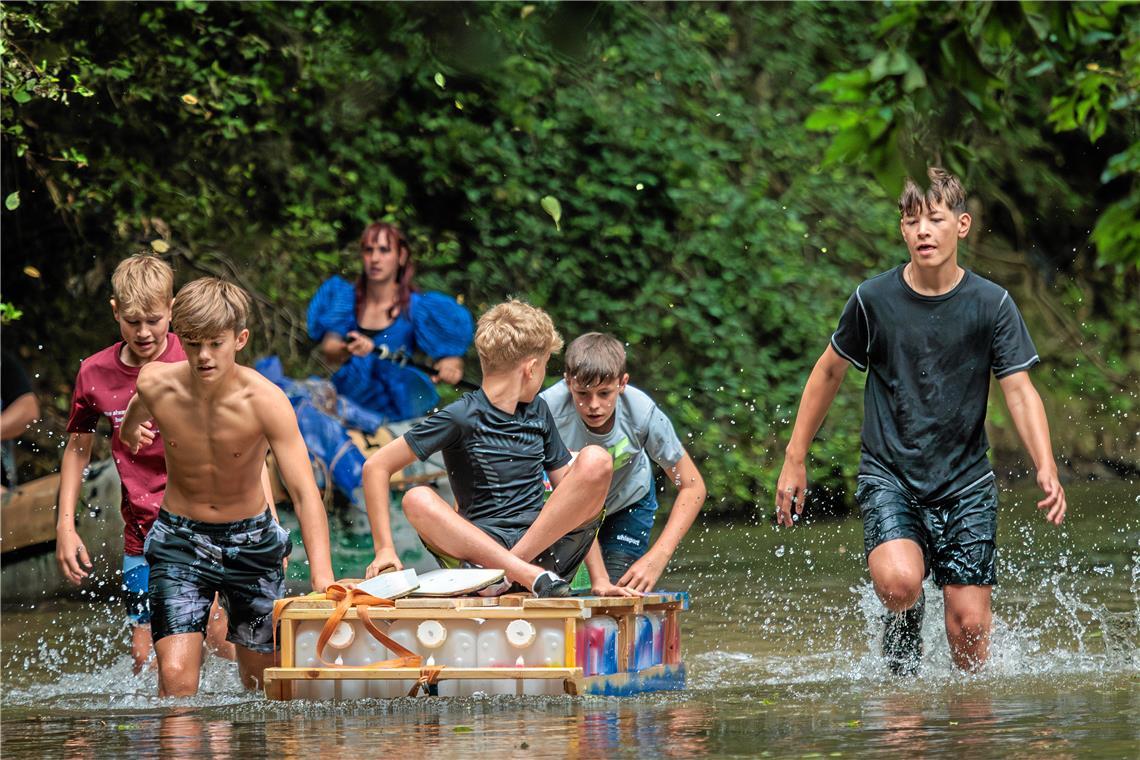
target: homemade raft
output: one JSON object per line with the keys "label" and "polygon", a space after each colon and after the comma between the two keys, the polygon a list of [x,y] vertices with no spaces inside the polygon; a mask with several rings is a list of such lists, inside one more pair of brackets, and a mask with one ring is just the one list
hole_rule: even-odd
{"label": "homemade raft", "polygon": [[680,614],[690,606],[687,593],[659,592],[636,598],[596,597],[541,599],[521,594],[498,597],[416,598],[381,600],[335,586],[324,596],[295,597],[278,603],[281,666],[265,670],[265,695],[271,700],[389,698],[425,693],[441,696],[470,696],[477,693],[522,695],[565,694],[629,695],[649,691],[682,690],[686,676],[680,648]]}

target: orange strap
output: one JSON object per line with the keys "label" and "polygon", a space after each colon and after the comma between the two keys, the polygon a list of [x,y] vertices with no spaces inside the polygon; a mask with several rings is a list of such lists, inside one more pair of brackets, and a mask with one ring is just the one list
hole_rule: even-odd
{"label": "orange strap", "polygon": [[[336,583],[329,585],[324,594],[277,600],[273,606],[275,649],[277,624],[286,607],[298,599],[323,599],[337,602],[337,606],[324,625],[318,638],[317,647],[318,658],[325,667],[354,667],[372,669],[408,667],[420,668],[420,675],[413,685],[408,696],[414,696],[422,688],[426,694],[429,686],[437,682],[442,666],[424,667],[422,657],[409,650],[386,635],[371,619],[368,613],[370,607],[394,607],[394,600],[372,596],[356,588],[349,588],[342,584]],[[364,627],[378,642],[397,655],[396,657],[363,665],[348,666],[327,661],[324,657],[324,649],[336,628],[342,620],[350,607],[356,607],[358,617]]]}

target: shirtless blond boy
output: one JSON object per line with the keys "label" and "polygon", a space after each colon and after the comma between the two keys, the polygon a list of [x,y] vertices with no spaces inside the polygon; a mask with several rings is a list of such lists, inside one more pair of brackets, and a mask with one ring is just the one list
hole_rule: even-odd
{"label": "shirtless blond boy", "polygon": [[272,519],[261,481],[267,450],[274,453],[299,520],[310,565],[313,589],[322,591],[332,580],[327,520],[292,408],[283,392],[252,369],[236,365],[235,356],[248,342],[248,297],[239,287],[215,278],[202,278],[185,285],[174,300],[171,325],[181,338],[188,361],[170,364],[151,363],[142,368],[119,434],[131,450],[147,444],[161,428],[168,474],[164,503],[144,545],[144,554],[150,566],[151,629],[158,662],[160,696],[187,696],[197,692],[209,605],[216,591],[229,615],[228,640],[235,644],[242,684],[255,689],[274,659],[272,606],[285,593],[283,561],[292,549],[289,534]]}

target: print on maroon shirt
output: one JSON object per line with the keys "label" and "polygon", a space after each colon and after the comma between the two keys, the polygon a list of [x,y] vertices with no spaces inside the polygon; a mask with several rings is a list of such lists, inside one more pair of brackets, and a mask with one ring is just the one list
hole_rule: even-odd
{"label": "print on maroon shirt", "polygon": [[[128,404],[135,391],[139,368],[128,366],[119,356],[124,343],[121,341],[83,360],[76,378],[71,411],[67,427],[68,433],[94,433],[100,416],[108,418],[113,428],[112,453],[122,484],[121,512],[124,522],[125,554],[136,556],[141,555],[145,536],[156,518],[163,499],[167,479],[163,443],[158,434],[151,444],[132,454],[125,448],[117,434]],[[176,334],[168,333],[166,350],[155,360],[171,363],[187,359]]]}

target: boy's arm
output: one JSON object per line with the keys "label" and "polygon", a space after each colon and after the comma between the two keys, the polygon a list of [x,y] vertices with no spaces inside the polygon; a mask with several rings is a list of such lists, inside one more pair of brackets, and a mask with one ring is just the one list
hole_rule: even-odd
{"label": "boy's arm", "polygon": [[94,438],[94,433],[71,433],[63,454],[60,471],[60,484],[57,505],[56,542],[56,557],[61,571],[67,580],[77,586],[87,577],[92,566],[86,547],[75,529],[75,510],[82,486],[83,474],[91,460],[91,448]]}
{"label": "boy's arm", "polygon": [[701,475],[687,451],[674,467],[667,470],[671,480],[678,486],[678,493],[668,519],[662,533],[646,554],[634,562],[618,582],[618,586],[626,586],[644,593],[652,591],[672,556],[694,521],[706,498],[707,491]]}
{"label": "boy's arm", "polygon": [[[136,454],[141,448],[150,444],[156,437],[150,420],[153,416],[137,390],[129,402],[118,432],[120,438],[127,449]],[[140,371],[140,385],[142,376]]]}
{"label": "boy's arm", "polygon": [[21,395],[6,406],[0,414],[0,440],[8,440],[16,438],[23,434],[29,426],[39,419],[40,413],[39,403],[34,393],[29,392]]}
{"label": "boy's arm", "polygon": [[784,463],[778,479],[776,496],[777,522],[790,527],[793,523],[791,511],[794,504],[797,516],[803,512],[807,480],[805,462],[811,442],[825,418],[843,380],[849,363],[829,344],[813,368],[802,395],[791,438],[786,450]]}
{"label": "boy's arm", "polygon": [[1021,371],[1000,379],[999,383],[1019,435],[1034,462],[1037,472],[1037,481],[1046,497],[1038,502],[1038,509],[1046,510],[1046,520],[1059,526],[1064,518],[1067,508],[1066,498],[1059,479],[1050,441],[1048,423],[1043,404],[1027,372]]}
{"label": "boy's arm", "polygon": [[390,525],[390,482],[392,475],[415,461],[417,457],[404,438],[401,436],[387,444],[369,458],[363,466],[363,489],[375,552],[374,560],[366,567],[365,578],[372,578],[386,568],[399,570],[403,568],[395,548]]}
{"label": "boy's arm", "polygon": [[306,449],[292,406],[284,394],[274,387],[262,397],[261,417],[264,433],[276,460],[300,523],[302,537],[309,563],[312,588],[316,591],[322,591],[335,580],[332,572],[328,525],[325,510],[313,476]]}
{"label": "boy's arm", "polygon": [[642,595],[634,589],[612,583],[604,562],[599,540],[595,538],[585,558],[585,564],[591,580],[591,593],[597,596],[635,597]]}

